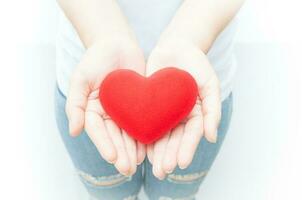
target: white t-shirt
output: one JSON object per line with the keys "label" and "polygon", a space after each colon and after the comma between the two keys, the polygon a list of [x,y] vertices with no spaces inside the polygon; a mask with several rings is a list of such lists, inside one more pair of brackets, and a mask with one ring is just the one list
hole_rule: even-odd
{"label": "white t-shirt", "polygon": [[[135,33],[141,48],[143,49],[146,59],[155,45],[161,33],[165,28],[173,17],[177,9],[181,4],[183,0],[155,0],[151,1],[147,0],[118,0],[121,9],[128,20]],[[58,36],[57,34],[56,55],[56,70],[58,87],[66,96],[69,86],[69,81],[71,74],[85,52],[85,48],[82,43],[75,29],[66,17],[61,13]],[[223,100],[229,95],[232,89],[232,82],[236,68],[235,58],[233,52],[233,41],[236,30],[236,19],[233,20],[220,34],[212,46],[207,55],[219,78],[221,85],[221,96]]]}

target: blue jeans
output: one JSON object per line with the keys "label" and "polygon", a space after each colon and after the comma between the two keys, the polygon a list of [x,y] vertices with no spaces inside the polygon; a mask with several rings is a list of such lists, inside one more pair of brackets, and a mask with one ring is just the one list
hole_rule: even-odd
{"label": "blue jeans", "polygon": [[222,103],[222,117],[218,131],[218,136],[217,143],[213,144],[208,142],[203,138],[200,143],[194,157],[192,164],[184,170],[177,168],[163,180],[161,181],[154,177],[152,173],[152,167],[147,158],[138,168],[136,172],[133,176],[129,177],[124,176],[119,173],[112,164],[107,163],[100,155],[85,131],[79,136],[75,138],[69,136],[68,129],[68,122],[65,110],[66,97],[61,92],[57,87],[55,94],[56,119],[59,131],[80,178],[84,184],[92,199],[99,200],[135,200],[142,186],[144,186],[145,192],[150,200],[192,200],[197,192],[200,185],[210,168],[220,148],[228,129],[232,113],[232,94]]}

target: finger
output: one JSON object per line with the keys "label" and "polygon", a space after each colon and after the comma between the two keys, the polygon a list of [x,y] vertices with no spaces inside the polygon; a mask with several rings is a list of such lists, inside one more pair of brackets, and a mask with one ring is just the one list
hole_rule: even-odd
{"label": "finger", "polygon": [[122,129],[122,134],[124,141],[126,149],[127,155],[128,153],[129,162],[130,166],[129,175],[133,175],[136,171],[137,163],[137,156],[136,143],[133,138],[132,138],[123,130]]}
{"label": "finger", "polygon": [[146,154],[146,145],[143,144],[137,141],[136,145],[137,143],[137,165],[139,165],[144,161]]}
{"label": "finger", "polygon": [[221,116],[221,104],[220,95],[219,84],[217,80],[213,79],[208,83],[212,86],[206,87],[205,91],[203,91],[202,102],[202,109],[204,121],[204,134],[206,138],[209,142],[215,143],[217,139],[217,131],[219,124]]}
{"label": "finger", "polygon": [[147,147],[147,156],[150,163],[153,164],[154,149],[154,143],[150,144],[148,144]]}
{"label": "finger", "polygon": [[108,119],[106,120],[105,121],[105,125],[111,138],[117,152],[117,159],[115,163],[115,166],[120,173],[124,175],[129,175],[130,169],[130,164],[128,156],[126,149],[125,143],[122,137],[122,133],[120,129],[112,120]]}
{"label": "finger", "polygon": [[117,158],[117,153],[113,143],[106,129],[103,119],[95,112],[94,112],[89,111],[85,113],[85,129],[89,137],[96,147],[101,155],[103,159],[110,163],[114,163]]}
{"label": "finger", "polygon": [[87,99],[90,91],[88,85],[85,81],[79,74],[78,72],[75,72],[71,78],[69,91],[68,92],[65,110],[69,121],[69,129],[70,135],[75,136],[79,135],[84,127],[85,115],[85,110],[87,103]]}
{"label": "finger", "polygon": [[188,167],[191,163],[198,145],[202,137],[203,131],[203,123],[201,109],[200,105],[196,105],[193,110],[192,112],[194,112],[198,109],[199,110],[199,114],[195,114],[194,116],[189,117],[189,118],[185,125],[184,129],[184,133],[178,153],[178,164],[181,169],[184,169]]}
{"label": "finger", "polygon": [[154,145],[153,163],[153,172],[154,176],[161,180],[163,180],[164,179],[166,174],[165,173],[163,169],[162,164],[164,156],[165,150],[166,150],[166,146],[168,142],[170,134],[166,134],[164,137],[157,141]]}
{"label": "finger", "polygon": [[166,149],[164,156],[163,163],[163,168],[165,173],[172,173],[177,165],[177,157],[178,149],[179,149],[183,134],[184,129],[184,125],[183,124],[179,124],[176,128],[172,130],[168,143]]}

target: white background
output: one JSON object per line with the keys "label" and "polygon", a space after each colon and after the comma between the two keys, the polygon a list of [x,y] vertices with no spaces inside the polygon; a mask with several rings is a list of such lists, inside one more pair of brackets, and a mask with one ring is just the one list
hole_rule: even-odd
{"label": "white background", "polygon": [[[231,127],[222,149],[199,193],[197,199],[212,200],[242,200],[276,200],[290,199],[295,200],[302,199],[301,185],[302,175],[302,127],[298,120],[301,115],[301,83],[301,59],[302,31],[301,24],[302,14],[300,1],[255,0],[247,1],[239,15],[241,21],[238,32],[236,50],[239,65],[234,92],[234,114]],[[73,171],[72,165],[56,130],[53,112],[53,88],[55,80],[54,74],[55,62],[54,42],[57,25],[57,7],[55,1],[48,0],[40,1],[36,0],[18,1],[11,0],[10,3],[0,1],[1,12],[0,17],[1,73],[0,96],[1,121],[0,158],[0,199],[63,200],[69,199],[80,200],[85,199],[87,195]]]}

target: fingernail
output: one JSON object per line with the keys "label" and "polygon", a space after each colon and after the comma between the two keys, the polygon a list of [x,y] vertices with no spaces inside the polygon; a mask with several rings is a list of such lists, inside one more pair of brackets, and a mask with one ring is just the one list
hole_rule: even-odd
{"label": "fingernail", "polygon": [[69,132],[71,136],[75,137],[76,136],[74,128],[73,128],[75,125],[74,119],[71,118],[69,121]]}
{"label": "fingernail", "polygon": [[70,126],[69,131],[69,135],[73,137],[74,137],[78,136],[74,133],[74,131]]}
{"label": "fingernail", "polygon": [[137,161],[137,165],[139,165],[143,163],[145,159],[144,159],[140,161]]}
{"label": "fingernail", "polygon": [[130,177],[131,175],[130,170],[126,171],[128,172],[123,172],[123,175],[127,177]]}
{"label": "fingernail", "polygon": [[216,143],[217,141],[217,129],[210,139],[211,141],[209,142]]}
{"label": "fingernail", "polygon": [[114,159],[112,160],[108,160],[107,162],[111,164],[114,164],[116,160]]}
{"label": "fingernail", "polygon": [[182,170],[187,168],[187,166],[183,165],[179,165],[179,168],[182,169]]}

